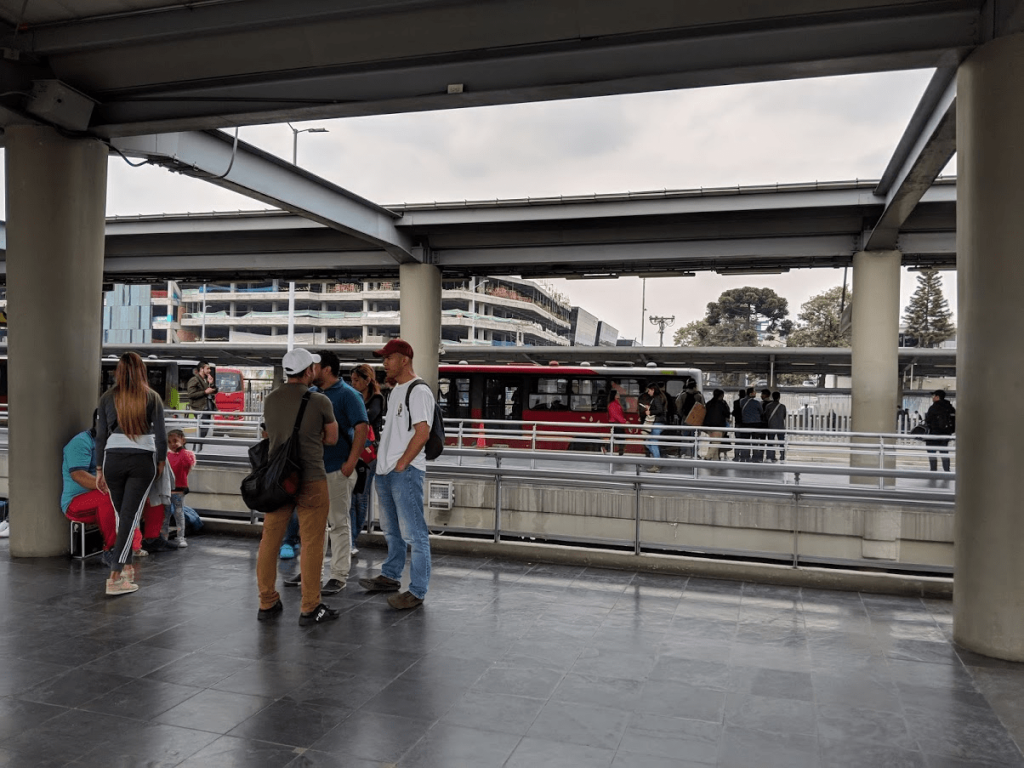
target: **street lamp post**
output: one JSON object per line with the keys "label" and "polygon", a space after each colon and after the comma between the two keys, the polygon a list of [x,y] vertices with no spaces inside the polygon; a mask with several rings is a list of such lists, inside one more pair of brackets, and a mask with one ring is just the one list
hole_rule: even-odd
{"label": "street lamp post", "polygon": [[[287,332],[287,347],[288,351],[292,350],[294,346],[294,323],[295,301],[295,282],[290,280],[289,285],[288,331]],[[287,123],[288,127],[293,131],[293,165],[297,166],[297,158],[298,136],[302,133],[323,133],[330,132],[325,128],[316,128],[296,129],[291,123]]]}
{"label": "street lamp post", "polygon": [[650,316],[649,320],[652,325],[657,325],[659,329],[659,347],[664,347],[663,337],[666,328],[675,323],[675,316],[668,317],[660,316]]}

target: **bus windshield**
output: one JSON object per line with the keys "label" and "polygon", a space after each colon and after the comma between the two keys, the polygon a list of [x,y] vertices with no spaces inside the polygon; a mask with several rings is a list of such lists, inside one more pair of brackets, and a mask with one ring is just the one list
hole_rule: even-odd
{"label": "bus windshield", "polygon": [[227,371],[217,370],[215,378],[216,385],[220,393],[225,394],[229,394],[242,391],[242,377],[240,372],[236,371]]}

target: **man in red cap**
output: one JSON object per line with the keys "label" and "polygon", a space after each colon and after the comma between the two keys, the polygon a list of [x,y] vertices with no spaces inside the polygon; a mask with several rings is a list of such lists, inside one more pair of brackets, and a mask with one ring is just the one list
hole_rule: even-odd
{"label": "man in red cap", "polygon": [[388,548],[388,556],[378,577],[360,579],[360,586],[370,591],[399,592],[405,566],[407,545],[411,546],[410,582],[408,591],[389,596],[388,601],[395,610],[414,608],[422,604],[427,591],[431,570],[428,526],[424,517],[423,491],[426,469],[424,447],[429,436],[436,402],[429,386],[425,386],[412,370],[413,349],[405,340],[393,339],[373,354],[380,357],[387,377],[397,382],[390,395],[383,432],[378,449],[376,486],[381,508],[381,522]]}

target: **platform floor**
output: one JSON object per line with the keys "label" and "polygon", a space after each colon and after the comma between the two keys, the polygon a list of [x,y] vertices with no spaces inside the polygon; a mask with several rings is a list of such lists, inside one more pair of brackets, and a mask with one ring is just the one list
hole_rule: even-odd
{"label": "platform floor", "polygon": [[355,579],[378,568],[382,551],[363,549],[346,592],[329,601],[345,610],[339,622],[300,629],[297,591],[282,589],[287,610],[275,623],[256,623],[255,539],[202,535],[188,549],[141,560],[138,593],[110,599],[103,594],[104,568],[97,562],[11,559],[6,539],[0,544],[0,766],[273,768],[278,766],[594,768],[871,766],[950,768],[1024,766],[1024,665],[1000,663],[959,651],[950,644],[951,605],[946,602],[448,556],[435,558],[430,594],[424,607],[400,614],[357,588]]}

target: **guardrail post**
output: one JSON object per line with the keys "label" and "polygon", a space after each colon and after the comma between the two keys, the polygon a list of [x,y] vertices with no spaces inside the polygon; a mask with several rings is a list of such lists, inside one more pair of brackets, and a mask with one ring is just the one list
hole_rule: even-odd
{"label": "guardrail post", "polygon": [[495,470],[495,513],[493,539],[496,544],[501,542],[501,502],[502,496],[501,465],[501,456],[495,456],[496,465]]}
{"label": "guardrail post", "polygon": [[634,482],[635,500],[635,522],[634,545],[634,554],[638,557],[641,553],[641,481]]}
{"label": "guardrail post", "polygon": [[537,425],[533,423],[531,433],[531,452],[530,469],[536,469],[536,459],[535,459],[537,448]]}
{"label": "guardrail post", "polygon": [[799,531],[799,493],[793,493],[793,548],[792,567],[795,569],[799,567],[798,541]]}

